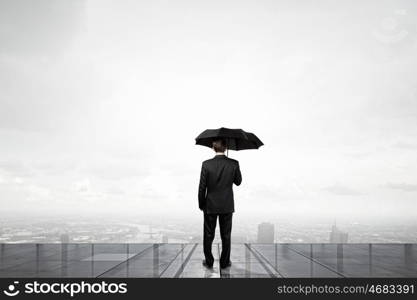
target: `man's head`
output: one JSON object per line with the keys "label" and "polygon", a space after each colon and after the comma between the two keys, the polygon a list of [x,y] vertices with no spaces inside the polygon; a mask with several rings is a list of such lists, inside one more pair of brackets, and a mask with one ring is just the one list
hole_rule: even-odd
{"label": "man's head", "polygon": [[225,152],[226,148],[226,141],[223,139],[217,139],[219,140],[215,140],[212,142],[213,150],[218,153],[218,152],[222,153]]}

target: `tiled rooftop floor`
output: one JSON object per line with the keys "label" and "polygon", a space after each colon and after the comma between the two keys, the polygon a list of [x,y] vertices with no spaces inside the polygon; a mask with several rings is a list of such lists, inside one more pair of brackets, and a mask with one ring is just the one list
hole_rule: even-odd
{"label": "tiled rooftop floor", "polygon": [[213,269],[209,270],[202,266],[203,253],[201,244],[0,244],[0,277],[164,277],[168,278],[181,277],[300,277],[417,277],[417,244],[233,244],[231,253],[232,267],[219,271],[218,259],[221,245],[213,244],[213,251],[216,261]]}

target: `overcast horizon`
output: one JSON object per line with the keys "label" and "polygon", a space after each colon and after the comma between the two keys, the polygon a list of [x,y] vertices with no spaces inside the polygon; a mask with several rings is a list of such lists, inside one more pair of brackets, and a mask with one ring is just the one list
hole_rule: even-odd
{"label": "overcast horizon", "polygon": [[417,1],[289,1],[49,1],[1,0],[0,5],[0,212],[4,214],[17,212],[97,215],[111,213],[118,217],[135,214],[199,217],[197,193],[201,162],[214,156],[209,148],[194,145],[194,138],[205,129],[222,127],[239,128],[255,133],[266,144],[258,150],[228,152],[229,156],[239,160],[243,178],[242,185],[234,188],[236,214],[269,220],[270,216],[337,218],[417,218]]}

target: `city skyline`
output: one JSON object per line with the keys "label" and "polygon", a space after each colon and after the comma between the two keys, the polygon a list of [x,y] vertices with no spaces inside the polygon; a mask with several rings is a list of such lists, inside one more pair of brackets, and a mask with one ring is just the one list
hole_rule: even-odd
{"label": "city skyline", "polygon": [[[18,217],[4,217],[0,222],[0,243],[60,243],[64,240],[74,243],[198,243],[202,241],[202,221],[197,218],[186,219],[174,218],[155,219],[150,216],[117,218],[110,216],[93,217],[69,216],[49,216],[43,215],[36,218]],[[232,229],[232,243],[239,243],[362,243],[415,243],[417,239],[417,224],[415,220],[366,220],[359,221],[338,220],[336,229],[334,220],[305,220],[271,219],[267,221],[249,221],[244,218],[237,218]],[[342,240],[340,232],[350,235],[348,240]],[[220,242],[219,228],[215,235],[215,243]],[[272,227],[272,239],[269,232]]]}

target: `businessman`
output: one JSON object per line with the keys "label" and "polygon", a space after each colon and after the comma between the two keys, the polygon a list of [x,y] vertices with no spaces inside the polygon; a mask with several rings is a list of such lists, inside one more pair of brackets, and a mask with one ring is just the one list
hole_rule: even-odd
{"label": "businessman", "polygon": [[204,211],[204,239],[203,237],[205,259],[202,264],[208,268],[212,268],[214,262],[214,258],[212,254],[212,243],[214,239],[217,220],[219,217],[220,232],[222,243],[222,250],[220,260],[220,268],[226,268],[231,266],[230,256],[231,242],[232,217],[234,210],[233,183],[240,186],[242,179],[238,161],[227,157],[224,153],[226,149],[226,141],[221,139],[213,141],[212,146],[216,154],[214,158],[207,160],[203,162],[200,177],[198,197],[200,210]]}

